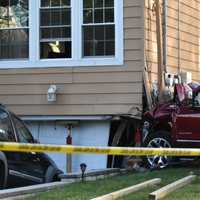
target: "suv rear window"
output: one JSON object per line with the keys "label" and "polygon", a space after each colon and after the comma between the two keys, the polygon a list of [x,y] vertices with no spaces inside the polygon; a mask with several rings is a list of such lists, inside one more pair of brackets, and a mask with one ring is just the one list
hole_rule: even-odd
{"label": "suv rear window", "polygon": [[33,138],[29,131],[26,127],[22,121],[15,116],[13,114],[12,118],[13,118],[14,125],[15,123],[16,130],[19,140],[19,142],[24,143],[33,143]]}
{"label": "suv rear window", "polygon": [[15,136],[13,130],[12,124],[10,120],[9,116],[5,111],[0,109],[0,141],[6,141],[15,142]]}

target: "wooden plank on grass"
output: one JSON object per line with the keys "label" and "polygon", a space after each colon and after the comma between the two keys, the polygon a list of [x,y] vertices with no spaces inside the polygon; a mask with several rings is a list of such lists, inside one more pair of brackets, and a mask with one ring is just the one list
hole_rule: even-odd
{"label": "wooden plank on grass", "polygon": [[49,191],[54,189],[66,187],[69,184],[73,182],[54,182],[52,183],[48,183],[35,185],[23,187],[10,189],[0,190],[0,199],[7,198],[15,197],[24,195],[28,195],[37,193]]}
{"label": "wooden plank on grass", "polygon": [[149,195],[149,198],[153,200],[158,200],[163,198],[170,194],[174,191],[183,187],[189,184],[196,179],[196,175],[191,175],[189,176],[188,176],[172,183],[154,192]]}
{"label": "wooden plank on grass", "polygon": [[143,189],[150,186],[158,184],[162,181],[161,180],[160,178],[155,178],[157,179],[153,179],[136,185],[120,190],[103,196],[92,199],[93,200],[112,200],[117,199],[121,197],[123,197],[129,194]]}

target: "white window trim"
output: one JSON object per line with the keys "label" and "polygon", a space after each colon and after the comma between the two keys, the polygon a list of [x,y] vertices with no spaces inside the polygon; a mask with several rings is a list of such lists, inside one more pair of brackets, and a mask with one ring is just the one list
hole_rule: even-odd
{"label": "white window trim", "polygon": [[25,60],[10,60],[8,61],[0,60],[0,69],[19,68],[43,68],[48,67],[46,68],[59,67],[67,67],[90,66],[100,66],[123,65],[124,59],[124,52],[123,17],[123,0],[115,0],[115,41],[115,57],[88,57],[86,58],[82,57],[82,38],[81,34],[82,30],[82,15],[77,15],[77,10],[82,13],[82,0],[71,0],[72,6],[72,58],[68,59],[40,59],[39,52],[40,47],[39,40],[39,10],[40,0],[29,0],[29,21],[32,23],[29,23],[29,59]]}

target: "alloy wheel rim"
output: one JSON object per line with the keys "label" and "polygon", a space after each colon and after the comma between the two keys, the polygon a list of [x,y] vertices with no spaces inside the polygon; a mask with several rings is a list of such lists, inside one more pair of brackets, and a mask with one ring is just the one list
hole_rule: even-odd
{"label": "alloy wheel rim", "polygon": [[[165,168],[169,163],[170,158],[167,156],[163,156],[156,155],[152,156],[147,156],[148,163],[149,163],[151,168]],[[149,143],[147,147],[152,148],[170,148],[171,146],[170,144],[166,139],[162,138],[156,138],[152,139]]]}

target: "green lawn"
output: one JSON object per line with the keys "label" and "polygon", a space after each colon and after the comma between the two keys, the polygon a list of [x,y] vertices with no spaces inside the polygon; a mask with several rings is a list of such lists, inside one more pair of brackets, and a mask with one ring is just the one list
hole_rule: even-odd
{"label": "green lawn", "polygon": [[[150,188],[144,190],[120,199],[121,200],[148,200],[148,194],[161,187],[171,182],[188,175],[190,171],[196,172],[199,174],[199,170],[184,168],[169,168],[171,169],[166,169],[158,171],[147,172],[143,173],[135,173],[128,175],[124,176],[120,176],[94,182],[78,183],[72,184],[63,189],[51,191],[51,192],[44,193],[37,197],[29,198],[29,200],[87,200],[105,194],[139,183],[154,178],[162,178],[162,183],[158,186],[154,186]],[[174,193],[164,200],[195,200],[200,199],[200,179],[198,178],[194,183]]]}

